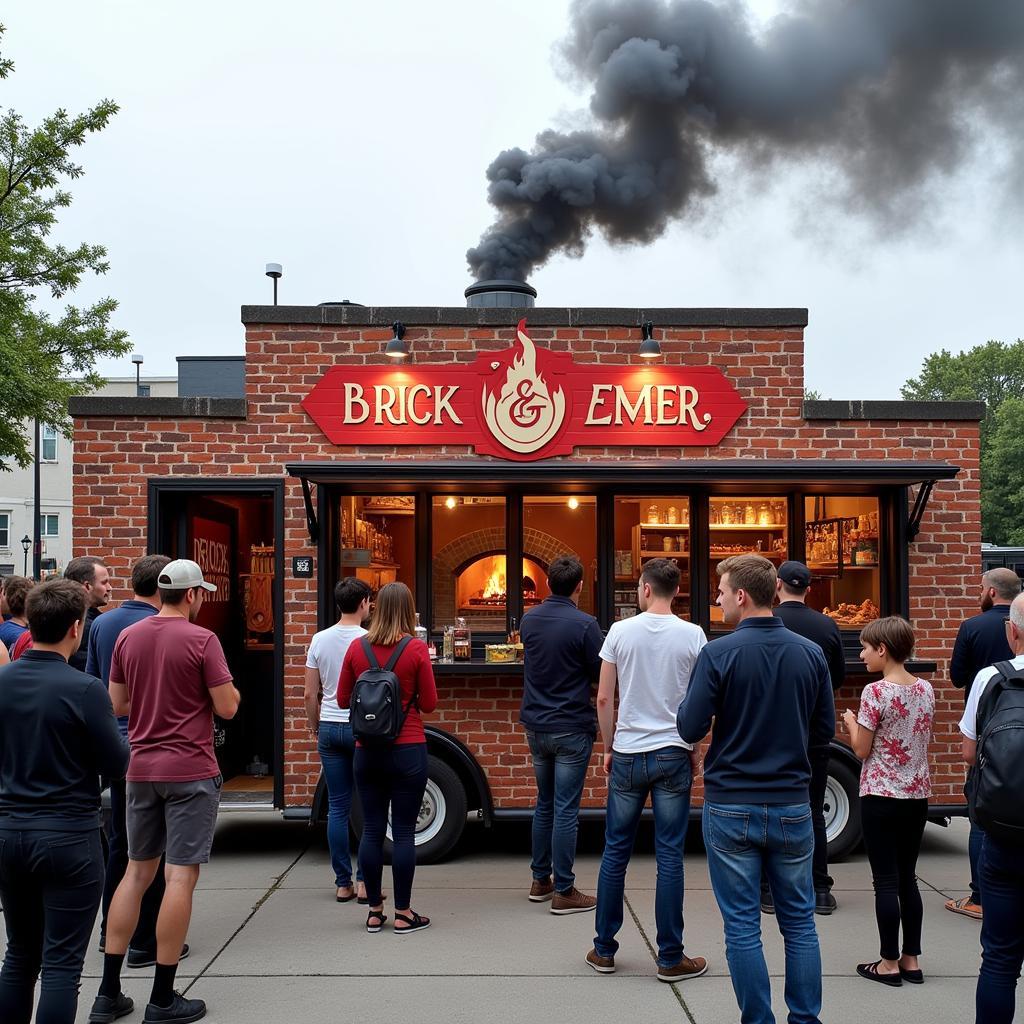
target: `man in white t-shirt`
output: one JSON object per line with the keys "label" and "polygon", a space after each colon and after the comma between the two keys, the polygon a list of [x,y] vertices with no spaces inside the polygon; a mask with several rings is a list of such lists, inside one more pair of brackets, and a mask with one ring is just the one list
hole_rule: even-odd
{"label": "man in white t-shirt", "polygon": [[[984,907],[981,930],[982,962],[976,993],[976,1022],[1010,1022],[1014,1016],[1016,984],[1024,961],[1024,933],[1020,924],[1024,911],[1024,848],[1006,841],[986,830],[980,855],[978,880]],[[977,758],[979,704],[997,671],[993,665],[978,672],[970,689],[960,727],[963,738],[963,758],[968,765],[974,766]],[[1013,599],[1005,627],[1009,644],[1015,656],[1009,663],[1016,669],[1024,669],[1024,593]],[[1003,701],[1016,699],[1019,704],[1019,697],[1004,690],[999,696],[1000,707],[1005,708]]]}
{"label": "man in white t-shirt", "polygon": [[337,584],[334,596],[340,615],[338,622],[313,636],[308,651],[305,676],[305,705],[310,728],[316,738],[328,795],[328,841],[335,878],[337,902],[346,903],[357,897],[364,904],[366,897],[358,864],[356,879],[358,893],[352,888],[349,823],[353,783],[353,763],[355,744],[349,720],[349,710],[340,708],[336,699],[342,664],[349,645],[368,631],[360,624],[369,616],[371,591],[366,582],[354,577],[346,577]]}
{"label": "man in white t-shirt", "polygon": [[[670,983],[701,975],[708,969],[705,957],[687,957],[683,951],[683,850],[689,817],[694,751],[679,737],[675,718],[698,656],[707,641],[702,629],[675,616],[671,601],[679,593],[680,571],[673,559],[659,558],[646,562],[637,588],[640,615],[613,623],[600,653],[602,663],[597,701],[598,721],[604,745],[604,770],[609,777],[605,845],[598,882],[595,944],[585,960],[597,973],[614,973],[615,937],[623,922],[624,880],[643,808],[650,795],[655,823],[657,876],[655,903],[658,948],[657,979]],[[619,693],[617,720],[615,708],[616,682]]]}

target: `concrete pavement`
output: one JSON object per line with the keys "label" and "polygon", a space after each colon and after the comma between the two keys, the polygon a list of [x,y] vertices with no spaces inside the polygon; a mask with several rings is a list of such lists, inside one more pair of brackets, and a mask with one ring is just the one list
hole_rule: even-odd
{"label": "concrete pavement", "polygon": [[[212,861],[201,878],[189,940],[194,954],[180,965],[180,989],[207,1001],[212,1024],[337,1024],[338,1020],[407,1019],[423,1024],[472,1022],[590,1024],[596,1020],[678,1021],[682,1024],[731,1024],[739,1019],[725,960],[722,927],[699,840],[687,843],[686,950],[710,959],[708,975],[673,987],[654,979],[654,863],[649,829],[643,834],[627,880],[627,910],[615,976],[597,976],[582,962],[593,937],[593,914],[556,917],[524,898],[530,881],[528,826],[472,827],[453,860],[418,869],[413,907],[433,918],[434,927],[417,936],[366,935],[363,907],[334,903],[327,851],[320,835],[271,813],[222,814]],[[830,918],[817,918],[824,967],[824,1022],[971,1022],[979,956],[978,923],[943,910],[944,898],[964,894],[967,876],[967,826],[959,819],[948,829],[928,826],[919,868],[925,911],[923,967],[927,984],[892,990],[856,978],[854,964],[878,957],[870,877],[863,852],[832,868],[840,910]],[[582,828],[576,877],[580,888],[593,892],[600,858],[601,827],[590,824]],[[777,1019],[784,1021],[782,944],[773,917],[762,918]],[[94,945],[87,959],[78,1021],[85,1022],[101,971],[101,957]],[[126,989],[140,1007],[126,1022],[141,1021],[152,971],[126,971]]]}

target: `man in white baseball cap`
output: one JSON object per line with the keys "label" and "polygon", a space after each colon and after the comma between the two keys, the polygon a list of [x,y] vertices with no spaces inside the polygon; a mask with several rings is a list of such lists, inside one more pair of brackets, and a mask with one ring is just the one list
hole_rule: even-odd
{"label": "man in white baseball cap", "polygon": [[121,991],[120,976],[130,938],[135,929],[143,897],[165,856],[166,892],[160,908],[154,984],[144,1018],[146,1024],[182,1024],[200,1019],[207,1011],[202,999],[186,999],[172,987],[191,916],[193,894],[202,864],[209,861],[222,782],[213,747],[213,713],[226,720],[235,716],[241,701],[217,635],[194,623],[207,593],[216,593],[217,587],[205,581],[201,568],[195,561],[180,559],[169,562],[157,578],[162,610],[123,630],[115,645],[108,683],[115,713],[127,716],[131,753],[126,792],[129,866],[109,906],[103,979],[88,1020],[93,1024],[107,1024],[131,1012],[132,1000]]}

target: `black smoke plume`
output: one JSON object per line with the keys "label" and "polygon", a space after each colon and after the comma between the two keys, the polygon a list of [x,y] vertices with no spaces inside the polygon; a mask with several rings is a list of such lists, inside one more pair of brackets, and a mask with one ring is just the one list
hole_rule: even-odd
{"label": "black smoke plume", "polygon": [[878,215],[895,226],[921,215],[920,203],[929,183],[961,166],[990,128],[1004,128],[1019,148],[1024,121],[1024,4],[1018,0],[802,0],[757,35],[742,2],[714,4],[702,0],[575,0],[569,35],[561,48],[571,72],[592,85],[590,106],[595,128],[567,133],[544,131],[530,154],[518,148],[502,152],[487,170],[489,201],[498,209],[496,222],[466,255],[475,278],[524,278],[557,251],[579,256],[594,228],[614,243],[649,243],[719,188],[712,171],[712,157],[727,154],[755,166],[778,158],[820,162],[835,181],[835,199],[849,208]]}

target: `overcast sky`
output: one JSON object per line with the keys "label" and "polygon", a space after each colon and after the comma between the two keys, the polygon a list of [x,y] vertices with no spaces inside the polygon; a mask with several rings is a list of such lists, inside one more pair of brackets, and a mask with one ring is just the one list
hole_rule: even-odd
{"label": "overcast sky", "polygon": [[[373,305],[462,305],[469,277],[464,254],[491,222],[484,170],[502,148],[529,147],[539,130],[585,124],[588,93],[560,77],[552,48],[565,34],[567,5],[560,0],[522,0],[514,5],[451,0],[387,0],[377,3],[156,0],[39,0],[6,7],[4,49],[17,68],[0,87],[0,106],[16,109],[32,124],[59,106],[77,112],[108,96],[123,107],[110,126],[79,151],[87,175],[71,185],[76,200],[55,234],[62,241],[106,245],[112,270],[78,290],[79,303],[110,293],[121,303],[115,318],[145,358],[144,374],[174,374],[177,354],[240,354],[244,348],[239,306],[271,301],[264,263],[282,262],[281,302],[301,305],[346,298]],[[807,306],[807,385],[830,398],[892,398],[930,352],[1022,337],[1019,291],[1024,274],[1018,213],[994,200],[982,159],[948,182],[920,230],[899,239],[880,238],[876,228],[805,199],[819,171],[779,165],[756,181],[727,174],[700,220],[681,222],[649,247],[614,249],[595,237],[581,260],[558,257],[532,275],[540,306]],[[99,367],[110,376],[134,373],[128,359]],[[755,12],[766,19],[781,7],[775,0],[759,0]]]}

